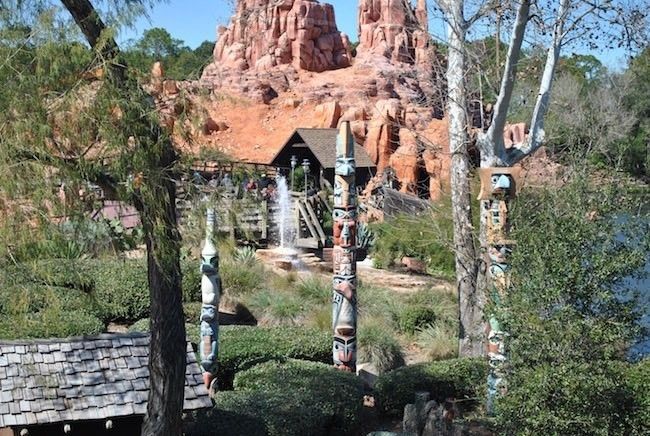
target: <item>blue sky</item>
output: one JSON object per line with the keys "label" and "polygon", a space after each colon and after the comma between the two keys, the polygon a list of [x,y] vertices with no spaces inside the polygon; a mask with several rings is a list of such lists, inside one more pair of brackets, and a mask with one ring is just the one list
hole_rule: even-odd
{"label": "blue sky", "polygon": [[[173,37],[183,40],[189,46],[193,48],[205,40],[216,41],[216,29],[218,25],[226,25],[232,13],[234,0],[169,0],[157,4],[149,14],[149,19],[141,18],[135,23],[135,28],[122,32],[119,38],[121,43],[125,43],[129,40],[140,37],[144,30],[153,27],[162,27],[168,30]],[[334,6],[338,28],[349,36],[352,41],[357,41],[357,0],[326,0]],[[615,70],[622,70],[626,63],[623,50],[617,50],[610,52],[591,52],[608,67]],[[430,28],[435,32],[442,32],[443,26],[438,22],[430,24]],[[572,49],[563,53],[580,52],[580,50]]]}

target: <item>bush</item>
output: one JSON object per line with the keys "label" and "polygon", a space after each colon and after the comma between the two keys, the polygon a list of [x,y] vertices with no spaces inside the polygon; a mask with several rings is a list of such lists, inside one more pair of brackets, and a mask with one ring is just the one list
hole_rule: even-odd
{"label": "bush", "polygon": [[401,415],[406,404],[413,403],[416,391],[427,391],[431,393],[431,399],[441,402],[450,397],[471,400],[463,403],[464,408],[474,407],[480,402],[476,399],[482,396],[487,376],[487,362],[481,358],[459,358],[409,366],[395,370],[379,376],[374,386],[376,393],[375,397],[381,410],[385,413],[395,416]]}
{"label": "bush", "polygon": [[106,321],[118,321],[131,322],[149,315],[150,302],[146,264],[144,259],[130,259],[126,260],[114,259],[112,260],[94,260],[88,262],[90,273],[94,281],[94,287],[93,294],[102,312],[102,318]]}
{"label": "bush", "polygon": [[373,363],[380,374],[400,367],[404,366],[405,362],[401,347],[390,330],[381,323],[366,319],[362,319],[360,323],[358,335],[358,358],[359,362],[368,362]]}
{"label": "bush", "polygon": [[196,429],[188,434],[193,435],[213,434],[242,435],[327,435],[331,434],[352,435],[358,434],[360,425],[359,417],[362,410],[363,388],[362,382],[354,375],[335,370],[332,366],[319,363],[296,360],[289,360],[285,362],[268,362],[255,366],[248,370],[238,374],[235,380],[235,392],[218,392],[215,409],[205,414],[198,414]]}
{"label": "bush", "polygon": [[29,284],[3,288],[0,292],[2,303],[0,307],[0,337],[4,339],[13,339],[59,337],[99,334],[104,328],[104,324],[96,315],[96,311],[92,299],[81,291],[44,285],[33,285]]}
{"label": "bush", "polygon": [[[219,360],[217,377],[220,389],[232,389],[233,381],[236,374],[262,362],[292,358],[325,363],[332,363],[332,344],[331,333],[303,327],[273,327],[269,328],[245,326],[220,326],[219,333]],[[192,343],[197,343],[199,339],[199,328],[198,323],[186,323],[186,335]],[[131,326],[128,331],[135,332],[149,332],[149,319],[142,319]]]}
{"label": "bush", "polygon": [[454,255],[451,249],[452,224],[449,201],[439,204],[437,209],[429,213],[423,213],[418,216],[408,215],[400,215],[392,219],[371,226],[371,231],[376,235],[371,254],[376,267],[384,268],[392,265],[394,259],[400,259],[405,256],[417,258],[427,262],[427,272],[447,278],[453,277],[455,269]]}
{"label": "bush", "polygon": [[241,264],[232,260],[224,260],[220,265],[220,274],[223,285],[223,292],[233,297],[241,297],[252,293],[260,289],[264,282],[265,274],[263,265],[258,263],[253,265]]}
{"label": "bush", "polygon": [[231,389],[235,374],[261,362],[286,358],[294,358],[326,363],[330,363],[332,359],[332,341],[330,333],[302,327],[276,327],[268,328],[241,326],[225,326],[220,328],[218,381],[220,389]]}
{"label": "bush", "polygon": [[[499,428],[506,434],[534,435],[538,434],[551,435],[633,435],[647,434],[649,422],[648,417],[648,364],[630,370],[624,362],[596,361],[588,363],[569,363],[561,365],[543,365],[524,371],[519,370],[509,382],[508,394],[497,401],[496,406]],[[636,387],[646,388],[637,392]],[[643,381],[636,376],[647,377]]]}
{"label": "bush", "polygon": [[418,306],[408,306],[397,314],[399,327],[402,332],[409,334],[414,334],[419,329],[427,325],[435,323],[437,316],[436,311],[430,307]]}
{"label": "bush", "polygon": [[260,290],[246,300],[247,305],[257,319],[264,325],[295,325],[303,313],[305,308],[305,301],[294,294],[286,291],[264,290]]}

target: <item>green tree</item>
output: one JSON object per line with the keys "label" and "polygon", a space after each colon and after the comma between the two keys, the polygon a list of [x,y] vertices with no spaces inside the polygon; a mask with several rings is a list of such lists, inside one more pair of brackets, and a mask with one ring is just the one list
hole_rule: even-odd
{"label": "green tree", "polygon": [[650,246],[649,215],[638,208],[639,201],[647,206],[648,198],[631,193],[623,183],[612,178],[607,184],[596,185],[583,158],[573,169],[573,177],[566,185],[528,191],[517,200],[513,214],[517,247],[513,255],[511,285],[496,309],[508,332],[509,364],[508,393],[497,402],[498,419],[505,434],[641,434],[633,421],[640,400],[625,385],[627,364],[625,360],[627,348],[643,331],[639,324],[640,310],[635,297],[642,290],[630,285],[627,277],[642,274]]}
{"label": "green tree", "polygon": [[[5,35],[16,29],[29,28],[29,32],[13,32],[11,40],[3,40],[0,76],[7,85],[0,92],[0,165],[3,176],[2,196],[7,209],[16,210],[16,204],[23,204],[26,217],[47,222],[53,206],[51,191],[57,180],[88,181],[101,186],[105,191],[134,204],[140,213],[147,250],[148,279],[151,303],[151,332],[149,363],[150,389],[142,433],[148,435],[180,435],[185,371],[186,341],[181,299],[180,240],[176,222],[174,169],[178,159],[169,135],[161,129],[150,98],[128,72],[113,36],[113,29],[107,26],[89,0],[61,0],[61,4],[44,1],[14,2],[13,7],[0,10],[0,28]],[[115,2],[116,9],[127,11],[141,8],[145,2]],[[87,41],[90,49],[79,45],[80,35]]]}

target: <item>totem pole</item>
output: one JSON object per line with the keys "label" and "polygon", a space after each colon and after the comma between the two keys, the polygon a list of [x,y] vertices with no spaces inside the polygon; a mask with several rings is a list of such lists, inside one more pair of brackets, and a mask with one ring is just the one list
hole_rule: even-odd
{"label": "totem pole", "polygon": [[337,139],[334,190],[333,227],[334,246],[333,251],[333,313],[332,322],[334,335],[333,342],[333,361],[336,368],[351,372],[356,372],[356,335],[357,313],[356,286],[357,288],[356,267],[356,218],[357,220],[355,177],[354,141],[351,132],[349,122],[342,122]]}
{"label": "totem pole", "polygon": [[200,358],[203,371],[203,381],[211,394],[216,393],[216,379],[218,344],[218,310],[221,291],[221,280],[218,274],[218,253],[212,240],[215,226],[215,214],[214,209],[208,208],[207,213],[206,235],[201,255],[201,264],[200,269],[202,276],[201,281],[202,303],[200,322]]}
{"label": "totem pole", "polygon": [[[494,308],[498,307],[502,298],[509,286],[509,257],[515,242],[508,239],[509,229],[508,215],[510,204],[516,194],[519,176],[519,168],[480,168],[481,190],[479,196],[482,206],[487,212],[487,248],[489,260],[490,298]],[[497,395],[505,393],[507,386],[504,375],[507,358],[505,344],[507,333],[503,331],[496,316],[493,312],[488,318],[488,348],[487,352],[489,365],[488,382],[488,399],[487,406],[489,414],[493,412],[494,401]]]}

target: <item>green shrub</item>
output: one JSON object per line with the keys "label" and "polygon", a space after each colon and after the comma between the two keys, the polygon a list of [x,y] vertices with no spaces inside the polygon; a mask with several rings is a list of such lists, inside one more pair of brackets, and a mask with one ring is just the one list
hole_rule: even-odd
{"label": "green shrub", "polygon": [[227,389],[231,388],[235,374],[261,362],[286,358],[294,358],[319,362],[330,363],[332,358],[332,341],[330,333],[302,327],[276,327],[268,328],[241,326],[225,326],[220,328],[219,349],[219,362],[218,377],[220,389]]}
{"label": "green shrub", "polygon": [[[292,358],[325,363],[330,363],[332,359],[332,342],[331,333],[303,327],[272,327],[268,328],[245,326],[220,326],[219,333],[219,361],[217,377],[220,389],[231,389],[235,374],[262,362]],[[192,343],[197,343],[199,339],[199,328],[198,323],[186,323],[186,335]],[[137,332],[149,332],[149,319],[142,319],[131,326],[128,331]]]}
{"label": "green shrub", "polygon": [[359,416],[362,410],[363,387],[361,381],[354,375],[335,370],[331,366],[319,363],[294,360],[283,362],[269,362],[258,365],[237,375],[235,382],[236,390],[217,393],[215,408],[206,413],[197,413],[194,428],[186,434],[193,436],[219,434],[238,436],[262,435],[275,436],[307,435],[322,436],[333,434],[350,435],[359,434],[360,426]]}
{"label": "green shrub", "polygon": [[438,209],[417,216],[409,215],[401,215],[383,222],[371,225],[371,230],[375,237],[371,254],[376,267],[384,268],[392,265],[394,259],[400,259],[405,256],[418,258],[426,262],[428,271],[443,277],[453,277],[455,269],[454,255],[451,247],[452,225],[449,201],[438,204]]}
{"label": "green shrub", "polygon": [[[496,408],[499,427],[503,433],[516,435],[637,435],[648,434],[650,422],[644,419],[648,417],[648,365],[638,367],[633,370],[628,369],[628,365],[622,362],[602,361],[595,361],[588,363],[569,363],[561,365],[546,364],[527,370],[519,370],[509,381],[508,394],[497,401]],[[637,375],[646,376],[645,380],[640,381]],[[636,387],[645,388],[645,391],[636,391]]]}
{"label": "green shrub", "polygon": [[72,289],[60,288],[43,285],[18,285],[10,288],[4,288],[0,293],[2,302],[0,313],[0,338],[7,339],[40,338],[88,335],[97,334],[104,330],[104,324],[96,315],[96,311],[92,299],[83,292]]}
{"label": "green shrub", "polygon": [[113,259],[109,260],[97,260],[89,261],[89,270],[94,282],[93,294],[102,312],[102,318],[106,321],[134,321],[148,316],[150,304],[146,263],[144,259]]}
{"label": "green shrub", "polygon": [[202,297],[201,292],[201,284],[200,259],[195,260],[186,258],[181,260],[182,284],[183,302],[187,303],[192,302],[200,302]]}
{"label": "green shrub", "polygon": [[128,331],[131,332],[149,332],[150,329],[149,318],[145,318],[137,321],[130,326],[129,325]]}
{"label": "green shrub", "polygon": [[414,334],[419,329],[427,325],[435,323],[437,316],[436,311],[430,307],[418,306],[408,306],[398,313],[398,324],[401,331],[408,334]]}
{"label": "green shrub", "polygon": [[263,265],[259,264],[252,265],[242,264],[230,259],[227,259],[220,263],[220,274],[223,286],[223,291],[232,297],[241,297],[252,293],[260,289],[264,283],[265,273]]}
{"label": "green shrub", "polygon": [[630,365],[627,371],[625,379],[626,381],[626,387],[635,401],[630,414],[630,423],[631,431],[641,434],[646,434],[650,433],[650,358],[646,357],[645,359],[637,363]]}
{"label": "green shrub", "polygon": [[[262,392],[288,392],[293,398],[290,403],[295,406],[289,420],[276,420],[276,414],[262,415],[270,434],[357,434],[360,422],[359,418],[362,410],[363,382],[352,374],[338,371],[331,366],[321,363],[289,359],[285,362],[274,361],[260,364],[236,375],[234,386],[236,391],[248,391],[255,394]],[[221,407],[219,396],[217,398],[217,408]],[[292,410],[284,407],[280,410]]]}
{"label": "green shrub", "polygon": [[256,318],[264,325],[295,325],[298,320],[304,312],[305,306],[305,301],[293,293],[285,291],[265,290],[261,290],[246,299],[246,304]]}
{"label": "green shrub", "polygon": [[326,304],[331,303],[332,295],[332,287],[331,283],[323,280],[317,276],[309,276],[308,278],[302,279],[295,285],[295,291],[300,298],[318,304]]}
{"label": "green shrub", "polygon": [[439,360],[457,357],[458,347],[458,331],[456,327],[451,327],[448,323],[436,322],[436,323],[427,325],[417,330],[416,335],[416,343],[425,353],[429,360]]}
{"label": "green shrub", "polygon": [[362,318],[359,326],[358,337],[358,358],[359,362],[368,362],[373,363],[380,374],[400,367],[405,365],[403,353],[400,345],[393,335],[392,331],[379,322],[374,322],[370,319]]}
{"label": "green shrub", "polygon": [[414,401],[416,391],[427,391],[431,393],[431,398],[440,402],[450,397],[470,400],[460,403],[466,408],[476,406],[478,397],[482,396],[483,388],[486,384],[487,370],[487,364],[483,358],[472,359],[466,358],[461,358],[414,365],[397,369],[381,375],[377,378],[374,388],[376,392],[375,397],[381,410],[385,413],[395,416],[401,415],[405,405]]}

